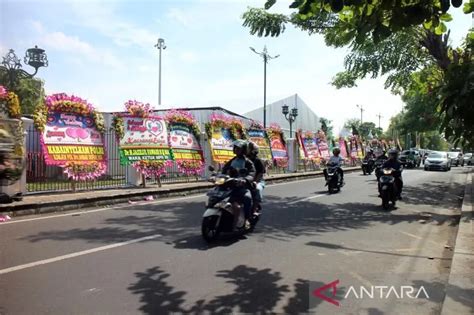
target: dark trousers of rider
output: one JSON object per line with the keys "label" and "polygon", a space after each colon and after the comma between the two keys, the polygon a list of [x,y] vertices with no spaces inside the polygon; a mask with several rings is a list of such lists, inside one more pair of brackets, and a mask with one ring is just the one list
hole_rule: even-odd
{"label": "dark trousers of rider", "polygon": [[[340,168],[338,168],[337,171],[338,171],[340,175],[340,179],[342,183],[343,182],[344,174],[343,170]],[[325,169],[324,168],[323,173],[324,174],[326,181],[328,177],[327,169]]]}
{"label": "dark trousers of rider", "polygon": [[250,190],[249,190],[245,188],[236,188],[232,193],[231,200],[229,201],[234,202],[232,201],[242,202],[244,207],[245,218],[247,219],[250,217],[250,213],[252,204],[252,196]]}

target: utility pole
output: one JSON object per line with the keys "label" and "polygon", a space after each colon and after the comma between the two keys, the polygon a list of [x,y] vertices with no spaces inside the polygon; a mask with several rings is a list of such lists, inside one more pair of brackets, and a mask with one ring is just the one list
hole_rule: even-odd
{"label": "utility pole", "polygon": [[264,108],[263,119],[263,123],[265,129],[266,127],[266,66],[269,60],[274,59],[279,57],[279,55],[274,56],[270,56],[268,53],[266,46],[264,46],[263,52],[257,52],[254,48],[250,47],[251,50],[262,57],[264,62],[264,103],[263,110]]}
{"label": "utility pole", "polygon": [[380,113],[377,115],[375,116],[378,117],[379,121],[379,122],[378,126],[380,130],[381,126],[381,118],[383,118],[383,115],[382,117]]}
{"label": "utility pole", "polygon": [[361,117],[360,122],[362,126],[363,120],[363,111],[366,111],[364,110],[362,105],[355,105],[360,109],[361,113]]}
{"label": "utility pole", "polygon": [[166,47],[164,39],[160,38],[159,37],[157,44],[153,47],[157,47],[155,48],[159,49],[159,77],[158,96],[158,105],[161,105],[161,64],[161,56],[162,50],[166,49]]}

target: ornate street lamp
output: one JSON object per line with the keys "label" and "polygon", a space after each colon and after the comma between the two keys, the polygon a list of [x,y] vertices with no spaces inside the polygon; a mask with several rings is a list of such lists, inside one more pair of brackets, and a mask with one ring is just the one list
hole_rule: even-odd
{"label": "ornate street lamp", "polygon": [[31,48],[26,51],[24,59],[25,64],[29,65],[35,69],[35,73],[31,74],[22,69],[21,60],[18,58],[13,49],[10,49],[9,51],[3,59],[2,64],[0,67],[0,72],[5,72],[8,77],[7,88],[12,89],[17,85],[18,81],[22,79],[34,77],[37,73],[40,67],[47,67],[48,63],[47,56],[44,50],[35,46],[35,48]]}
{"label": "ornate street lamp", "polygon": [[298,115],[298,109],[295,107],[291,109],[291,111],[290,113],[289,106],[285,104],[285,105],[282,106],[282,113],[285,117],[285,119],[289,122],[290,126],[290,137],[292,137],[292,125]]}

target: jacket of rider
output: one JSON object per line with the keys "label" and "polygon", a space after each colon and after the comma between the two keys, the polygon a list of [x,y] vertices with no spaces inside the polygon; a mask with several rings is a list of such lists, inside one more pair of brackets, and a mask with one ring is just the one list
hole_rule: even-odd
{"label": "jacket of rider", "polygon": [[[247,171],[247,176],[244,177],[249,184],[253,182],[256,172],[255,167],[252,161],[246,157],[241,157],[235,156],[235,157],[228,161],[224,166],[221,173],[230,175],[229,172],[233,167],[233,163],[235,165],[234,161],[237,159],[244,159],[243,163],[244,167]],[[238,178],[241,175],[237,175]],[[239,169],[237,169],[238,173]]]}

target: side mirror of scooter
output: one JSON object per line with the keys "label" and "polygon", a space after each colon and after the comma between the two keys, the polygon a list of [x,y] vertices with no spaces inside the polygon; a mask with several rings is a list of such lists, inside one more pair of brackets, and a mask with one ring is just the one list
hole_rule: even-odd
{"label": "side mirror of scooter", "polygon": [[209,165],[208,169],[210,172],[214,172],[215,170],[215,168],[211,165]]}

